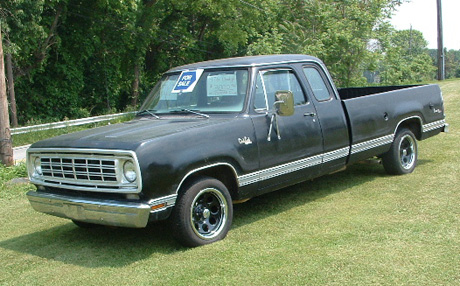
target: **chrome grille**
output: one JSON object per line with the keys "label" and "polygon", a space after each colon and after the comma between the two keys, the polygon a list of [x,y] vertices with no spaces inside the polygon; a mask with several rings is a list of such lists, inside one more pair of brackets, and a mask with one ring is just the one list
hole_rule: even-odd
{"label": "chrome grille", "polygon": [[69,179],[78,180],[102,182],[117,182],[115,163],[115,160],[101,159],[73,158],[65,158],[42,157],[41,160],[41,166],[44,177]]}
{"label": "chrome grille", "polygon": [[[35,185],[69,189],[73,190],[93,192],[126,193],[139,193],[142,189],[142,181],[140,169],[135,152],[122,150],[84,149],[31,148],[28,150],[27,161],[30,181]],[[128,181],[123,174],[123,165],[129,161],[134,163],[137,179],[133,182]]]}

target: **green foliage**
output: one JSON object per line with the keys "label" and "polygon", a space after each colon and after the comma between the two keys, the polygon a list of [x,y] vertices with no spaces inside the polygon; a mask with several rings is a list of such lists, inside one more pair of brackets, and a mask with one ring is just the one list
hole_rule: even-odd
{"label": "green foliage", "polygon": [[27,177],[27,171],[25,163],[20,163],[20,164],[7,167],[0,163],[0,201],[4,199],[10,200],[15,199],[17,200],[21,198],[26,190],[30,190],[34,187],[27,183],[24,178]]}
{"label": "green foliage", "polygon": [[[129,105],[141,102],[161,73],[174,66],[199,61],[233,56],[288,53],[301,53],[317,56],[326,63],[339,86],[364,85],[363,70],[378,70],[377,62],[384,61],[383,56],[386,52],[391,62],[382,68],[388,82],[399,82],[409,80],[419,80],[426,77],[411,74],[424,69],[427,58],[420,57],[413,60],[413,66],[408,68],[404,65],[397,66],[399,49],[388,46],[384,34],[388,32],[386,20],[394,9],[403,0],[287,0],[238,0],[222,1],[200,0],[193,1],[181,0],[11,0],[3,1],[0,10],[1,27],[5,37],[5,50],[13,56],[16,96],[20,123],[52,121],[102,114],[114,109],[123,110]],[[378,39],[386,49],[368,49],[370,39]]]}
{"label": "green foliage", "polygon": [[[252,55],[256,51],[266,51],[260,47],[267,47],[268,51],[284,53],[302,53],[316,56],[323,60],[330,70],[338,85],[347,86],[362,84],[364,80],[363,71],[370,68],[378,56],[366,47],[370,40],[375,38],[379,27],[388,16],[388,12],[401,1],[377,0],[366,1],[350,0],[334,1],[330,0],[320,1],[316,0],[304,1],[290,1],[281,12],[284,18],[280,21],[278,29],[274,29],[260,37],[249,46],[249,51]],[[292,11],[305,11],[302,13],[296,13]]]}
{"label": "green foliage", "polygon": [[396,31],[394,30],[389,32],[389,38],[387,42],[382,42],[382,53],[384,56],[381,61],[380,70],[381,82],[387,84],[417,83],[431,80],[436,69],[433,65],[427,47],[427,43],[420,31],[414,30],[408,30]]}
{"label": "green foliage", "polygon": [[[455,78],[460,78],[460,50],[449,50],[445,49],[444,51],[445,61],[445,77],[446,79]],[[435,66],[439,65],[438,64],[438,59],[437,50],[432,48],[429,52]]]}
{"label": "green foliage", "polygon": [[0,164],[0,185],[2,185],[10,180],[14,178],[26,177],[27,175],[26,165],[23,163],[20,164],[15,166],[5,167],[4,165]]}

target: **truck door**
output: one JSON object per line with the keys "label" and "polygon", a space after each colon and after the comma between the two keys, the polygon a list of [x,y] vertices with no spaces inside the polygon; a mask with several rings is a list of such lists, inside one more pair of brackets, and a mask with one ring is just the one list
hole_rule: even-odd
{"label": "truck door", "polygon": [[[254,89],[253,104],[256,113],[252,118],[254,125],[259,151],[260,171],[256,173],[260,192],[268,191],[273,187],[291,184],[302,181],[315,176],[319,173],[321,164],[321,154],[323,150],[321,128],[315,116],[316,112],[314,105],[305,97],[305,93],[294,70],[289,68],[279,68],[275,69],[261,69],[256,72],[256,85]],[[290,116],[277,116],[273,119],[273,107],[275,100],[275,92],[282,90],[289,90],[294,94],[295,113]]]}
{"label": "truck door", "polygon": [[350,142],[349,135],[349,131],[343,107],[340,99],[335,94],[331,83],[326,74],[320,65],[311,63],[302,67],[305,76],[307,80],[309,91],[312,95],[311,97],[314,102],[317,112],[317,117],[319,121],[323,135],[324,157],[323,155],[322,173],[329,173],[344,167],[348,159]]}

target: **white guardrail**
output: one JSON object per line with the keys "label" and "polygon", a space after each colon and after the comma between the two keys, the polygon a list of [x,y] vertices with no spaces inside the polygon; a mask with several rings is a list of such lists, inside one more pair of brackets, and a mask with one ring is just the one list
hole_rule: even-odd
{"label": "white guardrail", "polygon": [[121,117],[132,114],[137,112],[128,112],[126,113],[121,113],[106,115],[91,117],[73,120],[70,120],[58,122],[42,124],[38,125],[22,127],[14,128],[11,129],[11,135],[21,134],[24,133],[38,131],[53,129],[63,128],[71,126],[76,126],[105,121],[107,121]]}

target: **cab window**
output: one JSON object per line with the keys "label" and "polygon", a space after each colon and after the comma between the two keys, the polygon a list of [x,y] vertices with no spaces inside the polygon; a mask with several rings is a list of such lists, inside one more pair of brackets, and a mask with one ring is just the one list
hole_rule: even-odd
{"label": "cab window", "polygon": [[305,97],[299,82],[292,70],[286,69],[279,69],[275,70],[263,70],[258,72],[256,80],[256,87],[254,105],[255,110],[269,110],[272,108],[275,101],[275,95],[276,91],[287,90],[291,91],[294,96],[294,101],[295,105],[301,105],[306,103]]}
{"label": "cab window", "polygon": [[316,99],[319,101],[324,101],[328,100],[332,97],[332,93],[328,88],[325,82],[323,77],[320,73],[320,71],[314,67],[309,66],[303,68],[304,73]]}

